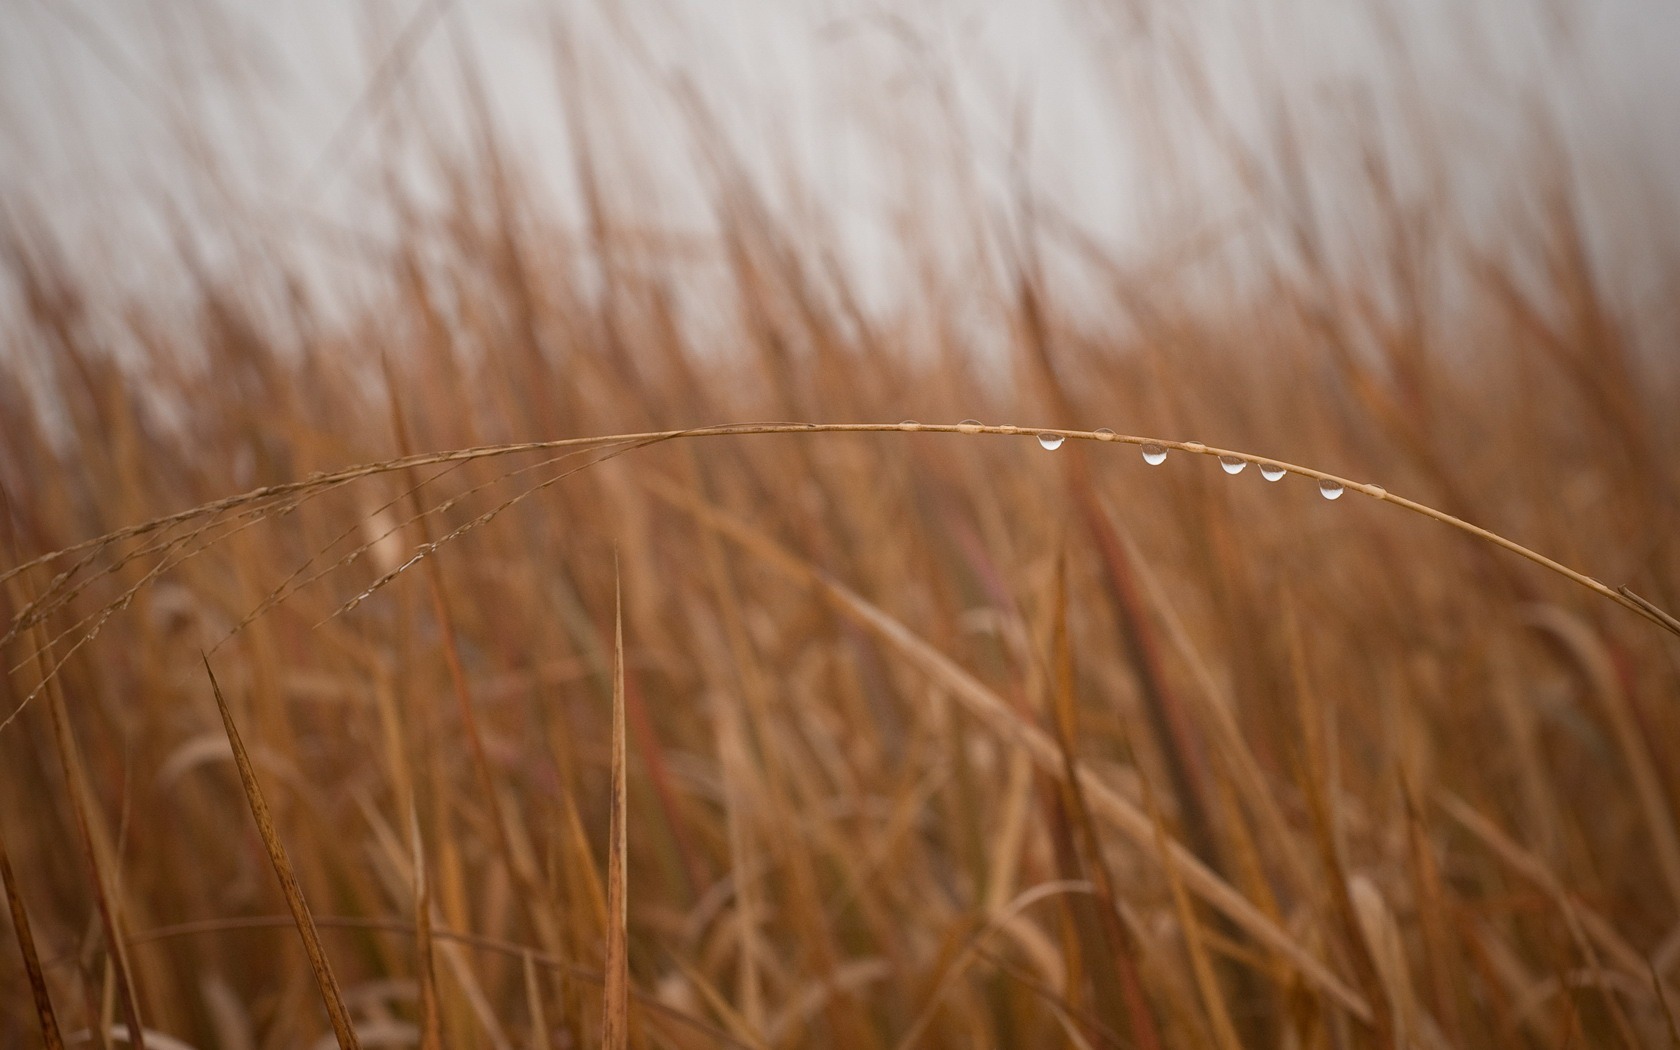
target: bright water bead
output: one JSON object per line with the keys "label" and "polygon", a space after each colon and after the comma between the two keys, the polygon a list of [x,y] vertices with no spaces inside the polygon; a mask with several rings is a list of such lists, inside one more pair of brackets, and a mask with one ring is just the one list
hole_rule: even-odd
{"label": "bright water bead", "polygon": [[1340,498],[1344,491],[1344,487],[1338,482],[1328,479],[1320,479],[1319,484],[1319,489],[1323,497],[1328,500],[1335,500]]}
{"label": "bright water bead", "polygon": [[1230,455],[1221,455],[1219,459],[1222,468],[1227,474],[1234,475],[1240,474],[1248,465],[1248,461],[1238,456]]}
{"label": "bright water bead", "polygon": [[1063,444],[1065,439],[1063,435],[1046,432],[1040,432],[1037,437],[1039,444],[1046,450],[1053,451],[1059,448]]}
{"label": "bright water bead", "polygon": [[1146,463],[1153,466],[1163,463],[1167,455],[1167,450],[1164,446],[1154,443],[1147,443],[1141,446],[1141,454]]}

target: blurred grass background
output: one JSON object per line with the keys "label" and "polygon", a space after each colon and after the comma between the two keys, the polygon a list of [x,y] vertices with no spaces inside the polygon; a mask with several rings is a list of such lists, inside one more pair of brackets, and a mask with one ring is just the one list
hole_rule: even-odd
{"label": "blurred grass background", "polygon": [[[1672,1041],[1680,954],[1680,722],[1675,638],[1494,548],[1353,494],[1329,503],[1299,477],[1272,484],[1181,453],[1148,467],[1131,446],[1074,442],[1049,453],[1022,436],[903,433],[704,437],[608,455],[532,455],[399,470],[230,506],[13,573],[6,583],[0,831],[61,1026],[99,1041],[134,1008],[156,1045],[284,1047],[332,1037],[237,778],[200,654],[209,651],[365,1044],[565,1047],[600,1041],[614,666],[622,663],[627,724],[630,1042],[647,1046],[1658,1046]],[[1480,524],[1671,610],[1680,605],[1676,233],[1647,169],[1585,164],[1554,110],[1527,97],[1504,103],[1518,151],[1467,199],[1453,187],[1463,140],[1402,110],[1353,114],[1345,139],[1280,88],[1259,131],[1198,96],[1217,54],[1160,58],[1196,115],[1199,146],[1148,154],[1161,201],[1220,164],[1223,210],[1181,199],[1132,247],[1038,180],[1028,106],[1001,166],[986,168],[955,116],[937,141],[891,126],[871,171],[895,202],[868,271],[846,247],[854,222],[680,74],[657,82],[692,147],[681,173],[705,221],[667,224],[635,188],[661,178],[583,76],[615,53],[590,35],[552,34],[557,116],[570,140],[567,203],[483,100],[482,56],[457,45],[464,140],[431,126],[422,89],[386,70],[406,38],[394,26],[345,134],[378,145],[358,171],[388,229],[364,239],[245,203],[213,217],[159,207],[166,254],[125,287],[49,207],[15,197],[0,210],[7,303],[0,381],[1,567],[229,495],[425,450],[746,421],[1013,423],[1195,439],[1365,479]],[[0,1044],[41,1040],[12,918],[0,920]],[[1164,14],[1124,39],[1160,57],[1181,44]],[[304,254],[262,250],[265,222],[312,246]],[[212,151],[183,157],[206,186],[227,176]],[[461,534],[346,610],[417,550]],[[623,582],[624,649],[613,645],[617,583]]]}

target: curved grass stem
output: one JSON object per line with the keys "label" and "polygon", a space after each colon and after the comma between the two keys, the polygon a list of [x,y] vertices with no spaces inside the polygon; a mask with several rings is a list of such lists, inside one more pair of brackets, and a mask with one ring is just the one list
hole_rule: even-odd
{"label": "curved grass stem", "polygon": [[[617,445],[628,451],[676,440],[710,437],[763,435],[910,432],[1013,436],[1053,435],[1064,439],[1162,448],[1202,456],[1255,463],[1379,500],[1438,522],[1510,552],[1599,595],[1680,638],[1680,620],[1624,586],[1614,587],[1504,536],[1423,503],[1400,496],[1374,484],[1360,482],[1316,468],[1238,450],[1148,436],[1082,430],[1004,425],[905,423],[810,423],[774,421],[723,424],[692,428],[478,446],[425,453],[354,465],[287,483],[262,487],[136,524],[25,560],[0,574],[0,584],[27,571],[73,555],[95,555],[112,545],[208,516],[346,484],[367,477],[435,465],[447,465],[506,456]],[[47,600],[63,581],[62,575],[25,611]],[[0,721],[1,730],[15,718],[16,710]]]}

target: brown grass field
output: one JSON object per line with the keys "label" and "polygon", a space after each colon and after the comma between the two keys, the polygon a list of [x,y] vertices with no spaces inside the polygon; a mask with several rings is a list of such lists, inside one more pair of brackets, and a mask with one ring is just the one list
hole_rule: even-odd
{"label": "brown grass field", "polygon": [[584,153],[585,224],[550,223],[512,148],[487,133],[467,155],[438,161],[443,200],[391,202],[407,220],[346,319],[284,273],[210,265],[181,240],[177,304],[113,300],[39,215],[0,211],[0,260],[16,301],[0,358],[0,719],[0,854],[10,909],[0,925],[0,1044],[189,1046],[654,1047],[1655,1047],[1680,1045],[1680,628],[1660,611],[1680,609],[1679,251],[1642,278],[1665,295],[1624,297],[1594,258],[1569,158],[1537,147],[1509,221],[1473,238],[1447,199],[1395,204],[1381,163],[1341,191],[1373,204],[1357,265],[1337,264],[1292,183],[1256,174],[1249,205],[1278,235],[1223,271],[1167,245],[1150,265],[1116,259],[1081,224],[1023,188],[1006,214],[975,204],[971,250],[907,223],[908,305],[866,306],[812,216],[776,208],[721,144],[695,172],[714,202],[715,237],[678,245],[596,197],[622,173]]}

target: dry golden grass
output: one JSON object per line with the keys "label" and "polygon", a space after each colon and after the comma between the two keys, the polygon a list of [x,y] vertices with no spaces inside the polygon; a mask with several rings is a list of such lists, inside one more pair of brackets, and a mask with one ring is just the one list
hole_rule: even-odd
{"label": "dry golden grass", "polygon": [[[0,686],[0,866],[10,903],[0,989],[0,1045],[111,1040],[118,1029],[199,1047],[436,1046],[1658,1046],[1672,1039],[1680,954],[1680,624],[1680,436],[1674,361],[1635,348],[1674,343],[1676,318],[1607,298],[1566,206],[1507,236],[1542,281],[1450,236],[1428,249],[1403,224],[1373,232],[1413,270],[1445,256],[1475,285],[1451,307],[1392,273],[1335,274],[1308,247],[1268,272],[1263,293],[1207,304],[1168,266],[1140,278],[1047,208],[1017,239],[1076,259],[1105,297],[1069,305],[1029,249],[954,266],[926,242],[921,294],[899,311],[866,312],[812,229],[773,215],[732,175],[718,192],[719,242],[700,305],[677,296],[696,264],[598,209],[586,236],[541,225],[509,163],[450,170],[453,199],[435,214],[416,206],[377,296],[340,332],[290,284],[189,266],[200,306],[190,318],[101,299],[37,226],[1,230],[24,308],[0,371],[4,686]],[[1010,338],[997,357],[965,349],[976,301]]]}

